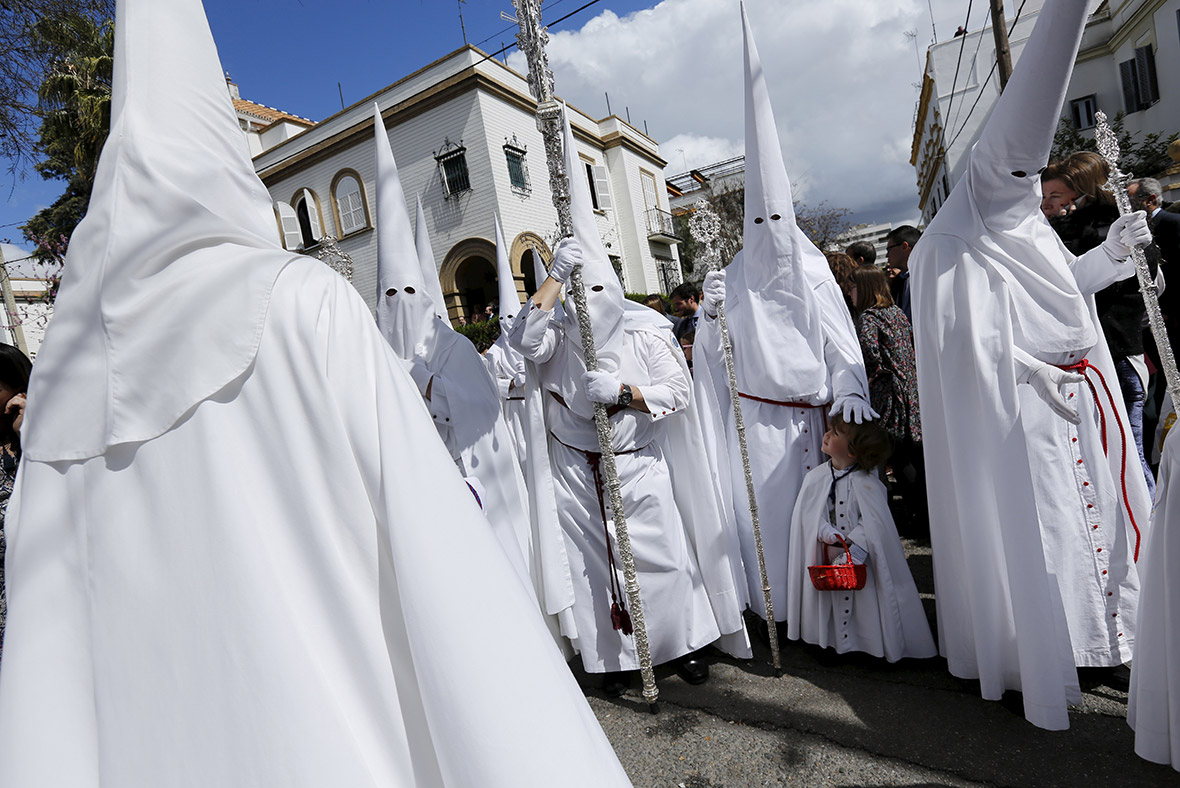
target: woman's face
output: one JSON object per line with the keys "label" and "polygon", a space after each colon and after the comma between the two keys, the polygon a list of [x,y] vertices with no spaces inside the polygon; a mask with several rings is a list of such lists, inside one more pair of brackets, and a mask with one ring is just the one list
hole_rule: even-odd
{"label": "woman's face", "polygon": [[1070,206],[1079,196],[1077,192],[1071,189],[1060,177],[1042,181],[1042,196],[1041,209],[1047,218],[1054,218],[1066,214]]}
{"label": "woman's face", "polygon": [[849,284],[847,290],[849,301],[855,306],[858,302],[858,289],[856,284]]}

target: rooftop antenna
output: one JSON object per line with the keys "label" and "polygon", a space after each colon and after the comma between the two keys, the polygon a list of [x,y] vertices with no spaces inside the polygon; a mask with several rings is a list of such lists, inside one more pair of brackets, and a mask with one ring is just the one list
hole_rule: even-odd
{"label": "rooftop antenna", "polygon": [[934,42],[937,42],[938,40],[935,24],[934,15],[932,4],[932,0],[928,0],[928,4],[931,22],[933,38]]}
{"label": "rooftop antenna", "polygon": [[917,29],[903,31],[903,34],[906,39],[912,41],[915,49],[916,58],[917,58],[920,72],[924,70],[919,46],[917,42]]}
{"label": "rooftop antenna", "polygon": [[462,7],[466,0],[457,0],[459,18],[464,45],[466,46],[468,43],[465,31],[465,26],[463,16]]}
{"label": "rooftop antenna", "polygon": [[345,105],[342,92],[342,87],[340,82],[338,80],[338,89],[341,107],[343,111],[345,109]]}
{"label": "rooftop antenna", "polygon": [[604,91],[605,100],[606,98],[607,114],[608,118],[612,114],[609,99],[609,93]]}

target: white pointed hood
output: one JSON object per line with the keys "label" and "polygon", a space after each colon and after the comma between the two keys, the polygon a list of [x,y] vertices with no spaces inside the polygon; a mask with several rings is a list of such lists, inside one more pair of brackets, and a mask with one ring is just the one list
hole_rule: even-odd
{"label": "white pointed hood", "polygon": [[969,157],[966,173],[929,227],[927,234],[954,235],[973,247],[1006,282],[1025,350],[1046,356],[1068,351],[1087,350],[1098,340],[1087,306],[1067,265],[1073,259],[1040,212],[1039,172],[1046,166],[1087,16],[1087,3],[1080,0],[1047,0],[1010,80]]}
{"label": "white pointed hood", "polygon": [[779,137],[764,73],[743,3],[741,7],[745,53],[745,102],[746,170],[743,248],[728,271],[726,310],[732,321],[741,328],[743,348],[735,356],[740,379],[759,396],[783,400],[812,395],[823,389],[828,377],[823,353],[824,337],[814,290],[819,283],[832,278],[826,259],[796,225],[791,185],[785,169]]}
{"label": "white pointed hood", "polygon": [[377,293],[377,323],[380,331],[398,355],[407,360],[417,356],[429,357],[436,344],[438,327],[435,316],[435,305],[427,289],[413,235],[403,189],[379,107],[374,103],[375,142],[377,170],[377,236],[378,240]]}
{"label": "white pointed hood", "polygon": [[[600,364],[607,372],[617,369],[618,346],[622,338],[625,298],[621,283],[612,266],[599,232],[587,181],[582,175],[581,161],[577,153],[570,123],[568,106],[563,108],[563,140],[564,162],[570,188],[570,208],[574,237],[580,246],[583,254],[582,275],[588,308]],[[568,309],[567,322],[572,329],[571,337],[580,343],[580,335],[573,299],[565,302]]]}
{"label": "white pointed hood", "polygon": [[423,207],[420,195],[416,195],[416,212],[415,245],[425,285],[433,303],[436,316],[446,321],[447,317],[447,311],[431,243]]}
{"label": "white pointed hood", "polygon": [[72,237],[53,322],[39,354],[30,387],[29,417],[22,437],[25,454],[38,461],[95,457],[114,445],[151,440],[167,431],[190,409],[248,371],[258,349],[274,280],[293,256],[280,246],[271,198],[256,175],[232,105],[203,8],[198,0],[120,0],[117,7],[110,133],[100,159],[88,212]]}
{"label": "white pointed hood", "polygon": [[501,226],[498,216],[494,216],[494,227],[496,247],[496,259],[499,300],[499,316],[502,333],[509,333],[521,308],[521,303],[512,269],[510,264]]}

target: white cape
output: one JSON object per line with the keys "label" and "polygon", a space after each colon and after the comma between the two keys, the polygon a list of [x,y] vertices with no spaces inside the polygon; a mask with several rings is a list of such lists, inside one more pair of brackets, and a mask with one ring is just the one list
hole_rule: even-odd
{"label": "white cape", "polygon": [[1180,466],[1180,439],[1173,437],[1165,441],[1150,535],[1140,561],[1141,585],[1138,625],[1128,702],[1127,721],[1135,731],[1135,750],[1138,755],[1152,762],[1168,764],[1180,772],[1180,580],[1175,573],[1180,560]]}
{"label": "white cape", "polygon": [[937,649],[888,506],[886,487],[874,473],[856,470],[835,481],[836,526],[847,540],[868,551],[866,587],[855,591],[818,591],[811,582],[807,566],[833,562],[843,551],[839,545],[828,547],[828,560],[824,561],[824,545],[818,541],[819,525],[828,522],[829,491],[833,485],[831,462],[826,462],[806,474],[791,520],[791,563],[788,573],[787,604],[788,638],[835,649],[839,654],[857,650],[895,662],[903,658],[927,658],[937,656]]}
{"label": "white cape", "polygon": [[395,786],[471,788],[571,785],[591,787],[630,785],[570,673],[430,423],[418,392],[373,324],[372,315],[351,286],[317,262],[292,262],[277,280],[253,366],[153,441],[116,446],[86,462],[24,462],[9,515],[9,625],[0,684],[0,785],[11,786]]}

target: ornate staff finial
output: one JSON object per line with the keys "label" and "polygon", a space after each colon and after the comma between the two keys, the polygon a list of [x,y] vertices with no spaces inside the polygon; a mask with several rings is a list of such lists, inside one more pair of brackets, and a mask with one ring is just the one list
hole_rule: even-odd
{"label": "ornate staff finial", "polygon": [[[1180,397],[1180,377],[1159,304],[1157,289],[1142,248],[1137,247],[1132,250],[1132,256],[1151,331],[1158,351],[1168,390],[1171,394],[1174,402]],[[1113,195],[1121,216],[1133,212],[1126,186],[1131,179],[1130,173],[1124,173],[1119,166],[1120,146],[1116,136],[1108,123],[1106,114],[1100,110],[1095,115],[1096,123],[1095,138],[1099,153],[1110,167],[1110,175],[1106,187]]]}
{"label": "ornate staff finial", "polygon": [[353,260],[349,254],[345,252],[338,246],[336,237],[327,234],[319,240],[319,248],[315,255],[316,259],[323,262],[350,282],[352,281],[354,266]]}

